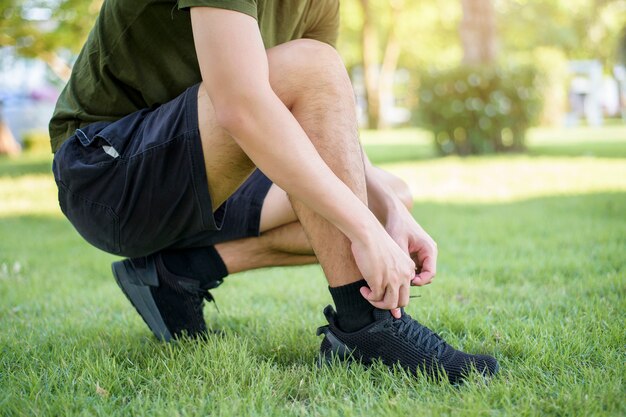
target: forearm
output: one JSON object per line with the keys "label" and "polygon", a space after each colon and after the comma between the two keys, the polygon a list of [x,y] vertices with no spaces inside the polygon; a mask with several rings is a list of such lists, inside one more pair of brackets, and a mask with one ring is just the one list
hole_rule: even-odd
{"label": "forearm", "polygon": [[351,240],[363,238],[362,234],[376,224],[376,220],[366,206],[332,171],[323,160],[300,125],[286,107],[272,91],[257,90],[257,94],[238,104],[237,116],[231,116],[231,120],[224,121],[224,126],[254,163],[271,179],[291,196],[299,200],[337,227]]}
{"label": "forearm", "polygon": [[383,171],[373,166],[364,151],[363,155],[365,170],[367,187],[368,203],[370,209],[375,215],[381,223],[386,224],[388,216],[402,211],[406,211],[406,206],[396,192],[388,183],[383,176]]}
{"label": "forearm", "polygon": [[[236,12],[205,7],[191,8],[191,18],[199,64],[205,88],[215,109],[217,123],[231,135],[246,154],[264,173],[290,195],[330,222],[340,230],[353,242],[357,240],[366,241],[369,235],[379,227],[377,220],[362,201],[338,178],[323,160],[298,122],[272,89],[270,83],[267,57],[256,21],[249,16]],[[229,34],[226,48],[221,36],[225,33]],[[234,33],[232,27],[238,27]]]}

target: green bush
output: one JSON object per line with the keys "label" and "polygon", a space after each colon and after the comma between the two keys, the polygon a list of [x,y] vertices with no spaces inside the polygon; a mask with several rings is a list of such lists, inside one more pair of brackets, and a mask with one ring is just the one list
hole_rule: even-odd
{"label": "green bush", "polygon": [[541,111],[540,83],[537,71],[531,66],[510,68],[476,67],[461,67],[443,71],[432,71],[422,75],[418,89],[418,104],[417,113],[418,123],[433,132],[437,150],[442,154],[458,154],[463,155],[525,150],[525,134],[527,129],[537,121]]}
{"label": "green bush", "polygon": [[50,152],[50,138],[49,134],[45,131],[39,130],[32,130],[23,134],[22,138],[23,144],[23,149],[28,152]]}

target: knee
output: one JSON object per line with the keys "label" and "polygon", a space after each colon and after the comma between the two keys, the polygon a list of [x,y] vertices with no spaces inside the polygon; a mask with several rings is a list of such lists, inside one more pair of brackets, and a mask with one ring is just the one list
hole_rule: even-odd
{"label": "knee", "polygon": [[411,210],[413,206],[414,202],[413,197],[407,184],[402,181],[401,182],[402,186],[400,188],[397,192],[398,197],[408,210]]}
{"label": "knee", "polygon": [[404,180],[389,173],[385,172],[386,173],[385,180],[387,184],[393,191],[407,209],[411,210],[414,203],[412,194],[409,187]]}
{"label": "knee", "polygon": [[349,78],[344,64],[338,52],[331,46],[322,42],[310,39],[297,39],[271,49],[267,54],[270,61],[270,73],[273,67],[283,75],[281,79],[285,82],[285,77],[292,77],[297,84],[303,87],[309,86],[314,87],[318,91],[335,92],[339,91],[343,92],[350,91],[350,95],[353,95]]}
{"label": "knee", "polygon": [[326,43],[312,39],[298,39],[286,43],[293,51],[298,58],[310,63],[323,64],[331,66],[339,66],[344,67],[343,63],[339,54],[335,48]]}
{"label": "knee", "polygon": [[398,183],[395,189],[396,194],[398,197],[408,210],[412,209],[414,202],[413,197],[409,188],[407,184],[402,180],[398,178]]}

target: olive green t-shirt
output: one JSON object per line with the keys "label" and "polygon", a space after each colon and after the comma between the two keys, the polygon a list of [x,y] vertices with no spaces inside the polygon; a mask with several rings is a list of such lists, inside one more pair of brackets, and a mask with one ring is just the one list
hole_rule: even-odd
{"label": "olive green t-shirt", "polygon": [[250,15],[256,19],[266,48],[300,38],[314,39],[334,45],[338,34],[339,20],[339,0],[105,0],[97,20],[74,66],[70,80],[60,95],[49,127],[53,152],[80,127],[98,121],[113,121],[141,109],[165,103],[180,95],[184,90],[200,82],[201,77],[193,40],[189,8],[195,6],[206,6],[230,9]]}

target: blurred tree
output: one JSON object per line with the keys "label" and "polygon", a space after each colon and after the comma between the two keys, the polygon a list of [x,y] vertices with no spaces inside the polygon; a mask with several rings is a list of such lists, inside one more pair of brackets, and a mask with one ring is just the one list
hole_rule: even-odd
{"label": "blurred tree", "polygon": [[[620,61],[619,46],[622,33],[626,33],[626,0],[454,0],[404,1],[401,13],[394,15],[388,0],[342,0],[342,22],[339,49],[349,68],[367,67],[367,95],[370,102],[390,87],[380,85],[390,78],[381,77],[381,70],[389,39],[396,39],[398,47],[397,65],[409,69],[416,79],[425,68],[446,69],[455,67],[461,62],[469,63],[490,62],[505,65],[536,65],[546,77],[546,105],[541,121],[558,124],[567,105],[568,61],[574,59],[596,59],[602,62],[606,71],[611,73],[612,65]],[[370,105],[370,120],[376,121],[378,102]],[[366,16],[365,10],[370,12],[365,29]],[[363,41],[368,36],[376,41]]]}
{"label": "blurred tree", "polygon": [[609,69],[617,60],[620,34],[626,26],[626,1],[622,0],[495,0],[495,7],[499,17],[498,19],[503,49],[509,53],[526,55],[529,59],[536,48],[554,48],[562,51],[568,59],[598,59]]}
{"label": "blurred tree", "polygon": [[577,59],[601,61],[607,73],[612,73],[613,65],[619,62],[619,45],[620,33],[626,29],[626,1],[622,0],[493,0],[498,18],[498,26],[503,58],[506,62],[531,63],[537,67],[546,79],[544,94],[545,103],[541,119],[542,123],[556,125],[561,124],[568,105],[567,94],[570,82],[568,61]]}
{"label": "blurred tree", "polygon": [[626,65],[626,24],[625,26],[621,32],[620,36],[618,40],[618,57],[617,61],[622,65]]}
{"label": "blurred tree", "polygon": [[386,0],[391,10],[386,40],[383,48],[382,63],[379,58],[379,36],[371,0],[359,0],[363,16],[361,37],[365,91],[367,103],[368,127],[373,128],[383,128],[384,120],[381,116],[381,97],[388,95],[393,87],[393,81],[399,58],[400,48],[397,29],[397,24],[404,6],[404,0]]}
{"label": "blurred tree", "polygon": [[496,35],[496,21],[495,12],[493,7],[492,0],[461,0],[463,16],[460,26],[460,35],[463,48],[463,63],[467,65],[483,65],[493,63],[496,59],[497,50]]}
{"label": "blurred tree", "polygon": [[48,64],[52,71],[62,80],[68,80],[72,61],[84,42],[100,9],[103,0],[0,0],[0,12],[2,16],[0,23],[0,47],[5,46],[15,47],[17,53],[23,56],[39,58]]}
{"label": "blurred tree", "polygon": [[21,147],[16,140],[8,126],[4,120],[2,116],[2,102],[0,99],[0,155],[10,155],[10,156],[19,154],[21,151]]}
{"label": "blurred tree", "polygon": [[457,153],[462,155],[525,150],[525,132],[536,120],[542,103],[536,68],[532,65],[525,67],[507,65],[497,60],[497,49],[496,14],[492,0],[460,0],[463,13],[459,26],[459,33],[463,51],[463,58],[460,66],[442,71],[431,71],[422,74],[419,87],[420,104],[418,110],[422,125],[434,132],[434,144],[441,154]]}
{"label": "blurred tree", "polygon": [[460,13],[457,0],[408,1],[404,0],[342,0],[341,5],[341,33],[338,47],[347,66],[351,71],[358,67],[363,69],[365,93],[368,103],[369,127],[384,127],[384,120],[380,116],[380,102],[382,97],[388,96],[393,88],[393,80],[398,65],[411,69],[416,69],[434,65],[450,66],[461,58],[461,50],[458,38],[458,24]]}

